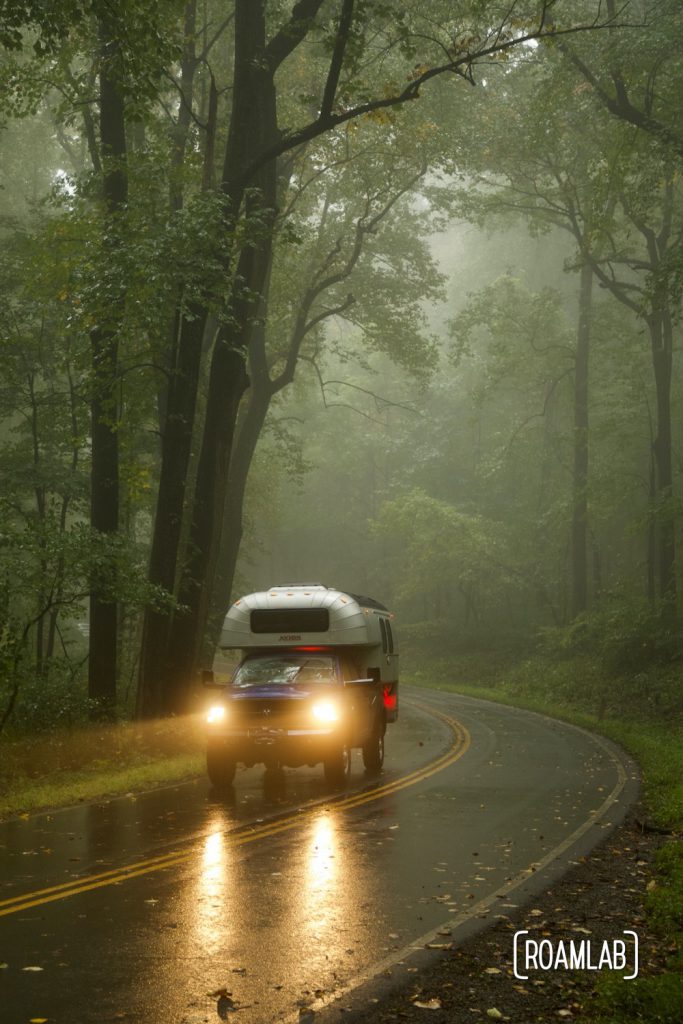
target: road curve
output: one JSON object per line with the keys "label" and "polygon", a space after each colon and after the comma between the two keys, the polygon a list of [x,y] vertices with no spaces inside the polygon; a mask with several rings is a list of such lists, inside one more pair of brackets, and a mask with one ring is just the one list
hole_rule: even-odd
{"label": "road curve", "polygon": [[223,1019],[238,1007],[240,1024],[299,1020],[302,1007],[337,1020],[340,1006],[366,1005],[384,985],[397,982],[433,952],[425,949],[455,942],[489,917],[506,913],[597,841],[622,818],[637,790],[637,772],[627,757],[606,740],[543,716],[451,694],[414,689],[402,703],[401,721],[389,730],[385,771],[372,780],[356,762],[350,787],[342,792],[329,790],[319,769],[296,769],[270,779],[258,768],[240,772],[228,797],[213,794],[205,780],[0,825],[0,991],[3,1023],[18,1024],[41,1018],[53,1024],[166,1021],[187,1024]]}

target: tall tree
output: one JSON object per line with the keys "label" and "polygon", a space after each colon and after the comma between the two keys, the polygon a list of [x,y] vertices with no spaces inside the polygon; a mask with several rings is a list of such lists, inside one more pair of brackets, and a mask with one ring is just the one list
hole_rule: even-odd
{"label": "tall tree", "polygon": [[[107,288],[107,301],[100,309],[101,320],[91,331],[92,386],[91,409],[91,527],[103,536],[116,539],[119,527],[119,451],[118,352],[119,334],[125,314],[125,293],[120,274],[113,270]],[[99,120],[102,172],[102,195],[105,212],[103,228],[103,266],[111,262],[112,269],[121,263],[120,254],[124,236],[124,218],[128,194],[123,70],[119,37],[120,26],[104,4],[98,18],[99,50]],[[88,680],[90,698],[96,715],[112,716],[116,701],[118,643],[117,602],[109,567],[104,577],[94,569],[90,599],[90,650]]]}

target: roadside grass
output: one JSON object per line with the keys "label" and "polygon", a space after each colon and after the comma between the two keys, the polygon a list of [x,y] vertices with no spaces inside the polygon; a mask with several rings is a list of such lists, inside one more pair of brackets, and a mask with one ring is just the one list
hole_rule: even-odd
{"label": "roadside grass", "polygon": [[[588,1017],[595,1024],[679,1024],[683,1019],[683,801],[683,723],[678,715],[664,714],[656,707],[643,707],[642,702],[625,700],[617,715],[615,695],[611,708],[593,692],[598,708],[590,710],[590,685],[581,662],[565,664],[563,674],[570,679],[574,671],[581,682],[575,686],[576,704],[566,697],[573,690],[559,685],[563,700],[553,700],[553,686],[548,683],[547,660],[532,658],[521,666],[468,658],[463,664],[439,661],[402,676],[405,682],[468,695],[540,712],[607,736],[632,754],[640,766],[643,779],[642,800],[648,823],[672,835],[656,856],[654,887],[644,897],[648,923],[667,953],[667,973],[654,975],[644,974],[630,983],[612,974],[601,975],[596,982],[594,1000]],[[484,685],[474,685],[466,679],[481,678]],[[468,676],[474,666],[481,671]]]}
{"label": "roadside grass", "polygon": [[54,808],[109,795],[113,796],[177,781],[199,774],[203,769],[204,736],[201,716],[189,715],[181,718],[146,722],[124,722],[113,724],[85,725],[34,736],[3,737],[0,743],[0,817],[31,813],[43,808]]}

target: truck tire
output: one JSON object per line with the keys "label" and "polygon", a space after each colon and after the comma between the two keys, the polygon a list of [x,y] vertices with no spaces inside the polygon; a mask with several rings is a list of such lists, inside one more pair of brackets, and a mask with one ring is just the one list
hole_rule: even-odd
{"label": "truck tire", "polygon": [[212,785],[218,789],[224,789],[232,785],[236,770],[236,761],[230,758],[229,752],[224,745],[210,744],[207,748],[207,774]]}
{"label": "truck tire", "polygon": [[365,769],[369,772],[376,772],[381,769],[384,761],[384,737],[385,729],[383,719],[379,719],[376,723],[371,736],[368,740],[362,747],[363,762]]}
{"label": "truck tire", "polygon": [[335,785],[341,785],[345,783],[349,777],[351,764],[351,748],[346,742],[335,748],[335,750],[323,761],[325,779],[329,783]]}

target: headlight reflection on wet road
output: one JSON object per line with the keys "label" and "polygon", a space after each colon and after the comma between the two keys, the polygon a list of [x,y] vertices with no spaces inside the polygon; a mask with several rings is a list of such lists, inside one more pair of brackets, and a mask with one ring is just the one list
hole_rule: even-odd
{"label": "headlight reflection on wet road", "polygon": [[337,857],[337,846],[335,826],[329,813],[325,812],[313,820],[308,841],[308,868],[306,880],[307,895],[317,904],[335,896],[336,882],[338,872]]}
{"label": "headlight reflection on wet road", "polygon": [[231,877],[230,860],[231,856],[225,836],[225,822],[222,818],[214,823],[212,829],[204,840],[196,892],[196,911],[192,919],[195,940],[206,952],[210,953],[224,947],[228,938],[231,916],[225,912],[229,896]]}

